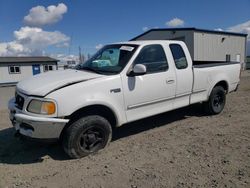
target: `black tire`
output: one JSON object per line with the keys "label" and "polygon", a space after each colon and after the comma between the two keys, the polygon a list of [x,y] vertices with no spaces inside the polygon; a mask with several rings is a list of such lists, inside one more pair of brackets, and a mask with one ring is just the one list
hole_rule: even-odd
{"label": "black tire", "polygon": [[204,107],[207,114],[213,115],[221,113],[223,111],[226,101],[226,93],[225,89],[221,86],[215,86],[212,91],[211,93],[208,101],[204,103]]}
{"label": "black tire", "polygon": [[92,115],[84,117],[83,117],[74,122],[68,127],[63,136],[63,142],[62,142],[64,150],[71,158],[80,158],[96,152],[101,149],[102,149],[110,142],[112,134],[112,129],[110,123],[104,118],[100,116],[96,115]]}

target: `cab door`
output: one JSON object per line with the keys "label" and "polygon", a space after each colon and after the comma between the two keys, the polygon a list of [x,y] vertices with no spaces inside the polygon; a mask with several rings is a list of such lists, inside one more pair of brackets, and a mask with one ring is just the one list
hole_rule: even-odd
{"label": "cab door", "polygon": [[175,69],[177,81],[175,97],[174,106],[175,109],[178,108],[189,105],[190,103],[190,96],[192,92],[193,77],[192,62],[191,58],[188,51],[183,42],[183,45],[175,43],[173,43],[169,45],[172,55],[172,59],[174,66],[175,64]]}
{"label": "cab door", "polygon": [[143,118],[169,110],[173,109],[173,99],[174,101],[176,83],[175,72],[174,70],[170,70],[164,49],[162,45],[156,44],[151,44],[143,47],[133,63],[132,67],[136,64],[141,64],[145,65],[147,70],[146,74],[139,76],[127,76],[122,77],[126,114],[128,122]]}

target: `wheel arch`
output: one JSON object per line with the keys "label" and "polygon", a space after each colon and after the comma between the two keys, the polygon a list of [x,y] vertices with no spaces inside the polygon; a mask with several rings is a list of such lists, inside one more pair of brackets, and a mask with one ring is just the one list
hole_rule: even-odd
{"label": "wheel arch", "polygon": [[114,111],[109,107],[105,105],[99,104],[92,104],[94,105],[89,105],[81,108],[75,111],[71,114],[70,115],[65,117],[65,118],[70,120],[65,126],[62,131],[60,135],[60,139],[62,137],[65,131],[70,125],[81,117],[87,116],[90,115],[99,115],[107,119],[111,125],[112,129],[116,127],[117,127],[118,122],[118,118]]}
{"label": "wheel arch", "polygon": [[229,89],[229,85],[227,81],[225,80],[221,80],[217,82],[213,85],[213,87],[211,87],[211,88],[208,94],[209,94],[208,97],[210,96],[212,91],[214,87],[218,86],[220,86],[224,88],[226,92],[227,95]]}
{"label": "wheel arch", "polygon": [[217,82],[213,88],[217,86],[222,86],[226,92],[227,94],[228,92],[229,86],[227,82],[228,81],[223,80],[218,82]]}

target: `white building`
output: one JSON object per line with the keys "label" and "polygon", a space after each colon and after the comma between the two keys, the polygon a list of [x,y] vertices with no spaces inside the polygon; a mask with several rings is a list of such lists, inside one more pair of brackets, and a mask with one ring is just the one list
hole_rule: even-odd
{"label": "white building", "polygon": [[246,50],[247,34],[227,32],[221,31],[208,30],[193,28],[166,28],[164,29],[152,29],[132,39],[133,40],[180,40],[185,42],[190,52],[192,59],[197,62],[202,63],[202,61],[223,61],[221,62],[230,61],[235,61],[244,63],[246,56]]}
{"label": "white building", "polygon": [[0,85],[7,85],[14,84],[25,78],[44,72],[50,71],[57,70],[57,64],[58,60],[48,57],[43,56],[39,57],[0,57]]}

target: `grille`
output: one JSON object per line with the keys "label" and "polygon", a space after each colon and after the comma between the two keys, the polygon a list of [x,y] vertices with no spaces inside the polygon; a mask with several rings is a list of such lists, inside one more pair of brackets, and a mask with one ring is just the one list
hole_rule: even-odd
{"label": "grille", "polygon": [[21,96],[17,94],[16,93],[15,102],[17,108],[22,110],[24,103],[24,98]]}

